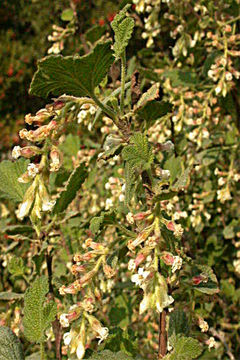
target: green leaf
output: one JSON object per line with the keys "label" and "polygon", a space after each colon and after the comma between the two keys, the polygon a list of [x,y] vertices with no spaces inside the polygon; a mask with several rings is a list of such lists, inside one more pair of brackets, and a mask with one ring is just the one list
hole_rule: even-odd
{"label": "green leaf", "polygon": [[186,87],[195,87],[199,82],[199,80],[194,72],[181,70],[177,69],[173,69],[162,72],[163,77],[168,78],[170,79],[173,87],[177,87],[181,86]]}
{"label": "green leaf", "polygon": [[133,331],[130,329],[124,331],[120,328],[118,327],[114,327],[116,328],[111,329],[109,335],[109,336],[103,345],[105,350],[110,350],[117,354],[118,351],[122,351],[126,354],[130,356],[136,356],[138,348],[136,342],[136,338],[134,335]]}
{"label": "green leaf", "polygon": [[150,87],[141,97],[137,103],[136,105],[136,109],[138,109],[142,107],[148,103],[148,102],[153,100],[157,98],[159,95],[159,83],[156,83]]}
{"label": "green leaf", "polygon": [[107,27],[105,26],[96,25],[91,28],[85,33],[85,39],[93,44],[103,36],[106,31]]}
{"label": "green leaf", "polygon": [[216,276],[210,266],[204,265],[198,265],[193,267],[192,268],[192,277],[196,276],[200,276],[199,275],[203,277],[204,281],[193,287],[194,289],[206,294],[211,295],[215,294],[219,292],[218,283]]}
{"label": "green leaf", "polygon": [[108,41],[106,42],[99,42],[93,50],[93,51],[86,55],[81,57],[77,56],[70,56],[64,57],[60,55],[54,56],[53,55],[43,58],[38,64],[38,69],[33,78],[30,88],[30,94],[39,96],[46,97],[51,93],[54,95],[60,95],[64,93],[80,97],[83,96],[93,96],[95,87],[104,79],[114,59],[110,47],[112,42]]}
{"label": "green leaf", "polygon": [[127,46],[132,35],[133,30],[134,26],[134,22],[133,18],[127,17],[126,18],[126,14],[128,10],[131,6],[132,5],[128,4],[117,14],[111,24],[111,26],[115,34],[115,42],[113,46],[114,53],[116,58],[120,58]]}
{"label": "green leaf", "polygon": [[23,294],[12,292],[0,292],[0,301],[5,301],[18,300],[23,298]]}
{"label": "green leaf", "polygon": [[21,343],[15,334],[9,328],[1,326],[0,329],[0,360],[24,360],[24,356]]}
{"label": "green leaf", "polygon": [[170,313],[169,326],[168,334],[169,338],[173,336],[175,337],[180,334],[183,335],[188,335],[189,333],[189,326],[188,319],[185,312],[183,310],[179,309],[175,309],[174,311]]}
{"label": "green leaf", "polygon": [[122,155],[124,160],[130,163],[130,165],[134,168],[139,168],[143,171],[149,169],[153,161],[153,157],[152,150],[148,141],[147,137],[143,134],[139,132],[137,132],[130,139],[132,144],[129,145],[124,147],[122,151]]}
{"label": "green leaf", "polygon": [[30,160],[20,159],[12,163],[10,160],[5,160],[0,163],[0,187],[1,197],[12,200],[16,202],[21,202],[27,189],[29,186],[29,184],[25,184],[19,183],[17,179],[27,170],[27,166]]}
{"label": "green leaf", "polygon": [[41,360],[41,356],[40,352],[36,352],[38,353],[34,353],[26,357],[25,360]]}
{"label": "green leaf", "polygon": [[133,195],[133,189],[135,181],[135,174],[134,169],[129,162],[126,162],[124,170],[125,184],[125,202],[127,205],[130,201]]}
{"label": "green leaf", "polygon": [[181,336],[183,337],[177,337],[176,341],[174,345],[174,350],[172,354],[170,355],[169,360],[187,360],[196,359],[202,352],[202,348],[198,340],[194,339],[190,337],[185,337]]}
{"label": "green leaf", "polygon": [[90,229],[93,234],[95,234],[99,231],[102,226],[102,225],[113,224],[115,223],[115,216],[114,212],[110,212],[101,212],[100,216],[93,217],[90,222]]}
{"label": "green leaf", "polygon": [[172,107],[170,103],[163,101],[152,100],[152,101],[147,102],[143,107],[136,110],[136,113],[140,119],[142,119],[150,123],[151,124],[162,117],[166,115],[171,111]]}
{"label": "green leaf", "polygon": [[189,172],[190,174],[191,169],[188,167],[180,176],[176,182],[172,187],[173,190],[175,191],[179,191],[185,188],[188,184],[189,176]]}
{"label": "green leaf", "polygon": [[71,21],[73,19],[74,13],[72,9],[70,7],[69,9],[65,9],[62,13],[61,16],[61,20],[64,21]]}
{"label": "green leaf", "polygon": [[9,264],[8,265],[8,269],[10,273],[14,276],[22,276],[24,273],[25,269],[23,259],[21,257],[13,256],[10,260]]}
{"label": "green leaf", "polygon": [[173,155],[165,162],[164,167],[164,169],[166,169],[170,171],[170,180],[172,184],[181,173],[182,171],[181,161],[181,157],[176,157]]}
{"label": "green leaf", "polygon": [[100,352],[92,354],[92,356],[88,359],[91,360],[123,360],[134,359],[130,356],[129,356],[122,352],[115,352],[117,353],[112,352],[109,350],[105,350]]}
{"label": "green leaf", "polygon": [[34,281],[32,285],[26,292],[24,298],[24,318],[23,322],[24,328],[24,333],[26,337],[29,341],[34,342],[40,343],[44,341],[45,337],[44,332],[49,327],[51,323],[55,318],[57,311],[57,305],[52,301],[46,304],[46,295],[49,291],[48,280],[46,276],[43,276],[38,278]]}
{"label": "green leaf", "polygon": [[60,145],[60,149],[62,150],[64,154],[70,157],[74,156],[76,157],[78,152],[80,148],[80,140],[79,136],[71,134],[68,134],[66,137],[65,141]]}
{"label": "green leaf", "polygon": [[81,164],[73,171],[68,180],[64,190],[60,193],[60,195],[57,199],[56,203],[53,209],[53,214],[58,214],[64,211],[73,200],[75,197],[78,191],[86,178],[88,173],[84,164]]}

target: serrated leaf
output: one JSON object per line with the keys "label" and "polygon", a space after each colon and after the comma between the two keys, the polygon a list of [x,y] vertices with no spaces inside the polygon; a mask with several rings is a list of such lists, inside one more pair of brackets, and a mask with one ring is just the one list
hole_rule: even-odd
{"label": "serrated leaf", "polygon": [[0,301],[6,301],[17,300],[22,299],[24,295],[19,293],[11,292],[0,292]]}
{"label": "serrated leaf", "polygon": [[56,315],[57,311],[57,306],[55,303],[51,302],[47,304],[45,303],[46,299],[46,295],[49,290],[48,280],[46,276],[43,276],[38,278],[34,281],[32,285],[26,292],[24,298],[24,317],[23,321],[24,329],[24,333],[26,337],[29,341],[34,342],[40,343],[44,341],[45,337],[44,333],[54,319]]}
{"label": "serrated leaf", "polygon": [[106,350],[93,354],[92,355],[89,359],[90,360],[103,360],[101,359],[108,360],[125,360],[134,359],[130,356],[125,354],[126,353],[121,352],[117,352],[115,353],[109,350]]}
{"label": "serrated leaf", "polygon": [[140,108],[135,111],[139,118],[144,120],[150,123],[151,124],[157,120],[168,114],[171,110],[172,109],[172,105],[170,103],[163,101],[152,100],[152,101],[147,102],[144,106]]}
{"label": "serrated leaf", "polygon": [[64,190],[62,191],[56,201],[56,203],[53,209],[53,214],[58,214],[64,211],[73,200],[75,197],[78,191],[86,178],[88,173],[84,164],[82,164],[79,166],[73,171],[68,180]]}
{"label": "serrated leaf", "polygon": [[8,271],[14,276],[20,276],[24,274],[24,270],[25,270],[23,259],[21,257],[13,256],[10,260],[9,264],[8,265]]}
{"label": "serrated leaf", "polygon": [[172,187],[172,188],[174,191],[178,191],[183,189],[187,186],[189,178],[189,174],[191,170],[192,169],[188,168],[186,169],[185,169],[183,173],[180,176],[176,182]]}
{"label": "serrated leaf", "polygon": [[150,101],[154,100],[155,99],[159,96],[159,83],[156,83],[153,85],[144,93],[143,94],[139,100],[136,105],[136,110],[144,106],[145,105]]}
{"label": "serrated leaf", "polygon": [[133,18],[127,17],[126,18],[126,14],[129,8],[130,8],[130,4],[128,4],[117,14],[111,24],[111,26],[115,34],[114,38],[115,42],[113,46],[114,53],[116,58],[120,58],[128,44],[130,39],[131,38],[134,26],[134,22]]}
{"label": "serrated leaf", "polygon": [[133,191],[132,191],[135,180],[135,174],[134,169],[129,162],[126,162],[124,170],[125,184],[125,202],[127,205],[130,201],[133,195]]}
{"label": "serrated leaf", "polygon": [[190,337],[186,337],[180,336],[182,337],[178,337],[175,343],[174,350],[172,354],[170,355],[169,360],[187,360],[196,359],[202,352],[202,348],[198,340],[194,339]]}
{"label": "serrated leaf", "polygon": [[152,150],[146,136],[140,132],[136,132],[130,139],[132,144],[129,145],[124,147],[122,151],[122,155],[124,160],[130,163],[133,168],[139,168],[143,171],[144,170],[149,169],[153,161],[153,157]]}
{"label": "serrated leaf", "polygon": [[21,343],[15,334],[9,328],[1,326],[0,329],[0,360],[24,360],[24,356]]}
{"label": "serrated leaf", "polygon": [[90,229],[93,234],[96,234],[100,229],[102,225],[110,224],[114,224],[115,222],[115,216],[114,212],[110,212],[110,211],[108,212],[102,212],[100,215],[100,216],[93,217],[90,222]]}
{"label": "serrated leaf", "polygon": [[51,93],[54,95],[60,95],[64,93],[80,97],[83,96],[90,96],[94,94],[94,89],[103,79],[106,76],[109,69],[114,60],[110,46],[112,42],[108,41],[106,42],[99,42],[93,50],[93,51],[86,55],[81,57],[77,56],[70,56],[64,57],[60,55],[54,56],[53,55],[43,58],[38,64],[38,69],[33,78],[30,88],[30,94],[42,97],[46,97]]}
{"label": "serrated leaf", "polygon": [[179,309],[175,309],[174,311],[170,313],[169,326],[168,334],[169,338],[173,338],[172,337],[176,338],[176,336],[180,334],[183,335],[188,335],[189,333],[189,326],[188,319],[185,312],[183,310]]}
{"label": "serrated leaf", "polygon": [[12,200],[16,202],[21,202],[27,189],[29,186],[29,184],[25,184],[19,183],[17,179],[27,170],[27,166],[30,160],[20,159],[12,163],[10,160],[5,160],[0,163],[0,187],[1,197]]}

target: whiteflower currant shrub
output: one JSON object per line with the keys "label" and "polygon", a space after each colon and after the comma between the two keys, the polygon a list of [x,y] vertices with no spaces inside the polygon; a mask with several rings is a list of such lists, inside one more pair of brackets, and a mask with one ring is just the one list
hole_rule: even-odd
{"label": "whiteflower currant shrub", "polygon": [[[51,55],[40,60],[30,88],[30,93],[39,97],[57,96],[50,103],[33,115],[29,114],[25,116],[26,127],[20,131],[19,135],[26,145],[13,147],[12,156],[17,162],[1,162],[0,175],[6,196],[19,203],[16,216],[20,221],[29,218],[34,229],[27,237],[38,250],[34,258],[35,268],[29,286],[24,296],[24,334],[29,341],[40,345],[40,359],[49,358],[46,341],[52,338],[55,342],[54,358],[78,359],[103,357],[128,359],[140,356],[136,343],[151,345],[155,351],[155,359],[195,359],[200,356],[205,346],[215,347],[215,339],[206,335],[208,324],[200,314],[194,312],[196,302],[200,300],[199,294],[215,295],[219,291],[216,277],[210,267],[195,261],[185,243],[183,221],[189,215],[179,207],[179,193],[187,192],[195,165],[192,161],[184,162],[182,157],[177,155],[173,142],[169,139],[163,142],[157,138],[162,136],[155,127],[166,134],[157,120],[169,118],[172,108],[169,99],[159,100],[160,82],[151,80],[144,92],[139,79],[139,71],[129,72],[127,68],[126,48],[134,30],[134,21],[129,12],[130,7],[126,6],[115,17],[111,24],[114,35],[113,41],[106,35],[84,56],[71,56]],[[66,261],[60,281],[54,273],[56,259],[55,252],[66,245],[70,238],[71,227],[63,228],[70,220],[80,229],[80,246],[71,245],[72,263]],[[134,323],[140,322],[139,333],[132,334],[127,328],[129,324],[113,328],[109,328],[109,318],[116,319],[115,325],[119,325],[121,304],[114,314],[114,307],[108,311],[116,293],[119,299],[125,299],[121,292],[129,288],[130,299],[125,300],[127,305],[123,309],[133,314]],[[90,144],[91,150],[85,150],[86,145],[78,152],[73,164],[66,161],[66,155],[74,156],[74,147],[80,148],[75,132],[86,126],[90,138],[85,137],[85,144]],[[119,62],[121,69],[121,83],[107,91],[109,68]],[[11,267],[13,275],[25,274],[24,263],[13,258]],[[152,321],[158,334],[158,340],[155,344],[144,328],[148,321]],[[176,93],[166,81],[163,86],[173,98]],[[104,137],[104,143],[97,142],[99,128]],[[85,210],[91,206],[90,218],[85,216]],[[200,328],[198,333],[191,331],[195,324]],[[104,178],[104,192],[98,187]],[[96,182],[96,190],[90,187]],[[181,302],[184,296],[188,304]],[[96,131],[95,144],[92,136]],[[71,147],[65,147],[67,141]]]}

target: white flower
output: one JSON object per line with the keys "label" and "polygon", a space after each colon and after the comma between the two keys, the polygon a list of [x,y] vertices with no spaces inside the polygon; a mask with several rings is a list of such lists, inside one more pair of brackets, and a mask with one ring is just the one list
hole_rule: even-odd
{"label": "white flower", "polygon": [[12,157],[15,159],[19,158],[21,155],[21,147],[19,146],[15,146],[12,151]]}
{"label": "white flower", "polygon": [[183,233],[184,230],[183,229],[181,225],[179,224],[175,224],[174,232],[174,236],[179,237],[181,237]]}
{"label": "white flower", "polygon": [[170,296],[166,293],[164,297],[160,300],[162,300],[161,302],[159,301],[156,302],[156,307],[159,313],[161,313],[163,310],[165,308],[172,304],[174,302],[174,298],[171,296]]}
{"label": "white flower", "polygon": [[209,328],[208,323],[201,318],[199,318],[199,326],[201,330],[201,332],[207,332]]}
{"label": "white flower", "polygon": [[19,205],[19,207],[17,211],[16,212],[17,217],[19,220],[23,220],[23,219],[28,213],[32,204],[32,201],[31,200],[27,200],[25,201]]}
{"label": "white flower", "polygon": [[228,187],[224,187],[226,188],[223,188],[217,191],[217,199],[220,200],[221,203],[223,203],[228,200],[231,200],[232,198]]}
{"label": "white flower", "polygon": [[72,336],[71,332],[68,332],[64,333],[63,337],[63,341],[66,346],[67,346],[71,343],[72,337]]}
{"label": "white flower", "polygon": [[89,109],[89,113],[92,115],[94,115],[96,113],[96,109],[92,104]]}
{"label": "white flower", "polygon": [[78,113],[77,117],[78,119],[78,123],[80,123],[86,118],[88,113],[87,112],[86,110],[82,110]]}
{"label": "white flower", "polygon": [[99,344],[107,338],[109,333],[109,329],[106,327],[100,327],[102,328],[98,329],[98,334],[97,338],[99,338],[100,339],[98,343]]}
{"label": "white flower", "polygon": [[131,280],[133,282],[138,286],[141,287],[144,285],[146,279],[150,273],[149,271],[144,271],[144,269],[140,267],[138,270],[138,274],[136,274],[132,275]]}
{"label": "white flower", "polygon": [[130,211],[126,216],[126,218],[128,222],[128,223],[133,224],[134,222],[134,218],[132,213]]}
{"label": "white flower", "polygon": [[108,210],[113,206],[113,202],[112,199],[108,198],[109,199],[106,199],[105,209]]}
{"label": "white flower", "polygon": [[135,260],[134,259],[130,259],[128,263],[128,270],[130,271],[134,271],[136,268]]}
{"label": "white flower", "polygon": [[232,79],[233,78],[231,73],[230,72],[226,72],[226,73],[225,77],[227,81],[231,81]]}
{"label": "white flower", "polygon": [[225,184],[225,181],[223,177],[220,177],[218,180],[218,185],[221,186]]}
{"label": "white flower", "polygon": [[212,348],[216,348],[217,343],[216,342],[214,337],[210,337],[208,341],[207,342],[209,350]]}
{"label": "white flower", "polygon": [[30,177],[34,178],[39,171],[38,166],[37,167],[34,163],[30,163],[27,167],[27,172]]}
{"label": "white flower", "polygon": [[120,194],[119,199],[120,202],[124,202],[125,198],[125,195],[124,194]]}
{"label": "white flower", "polygon": [[172,272],[174,273],[176,271],[181,269],[182,265],[182,258],[178,256],[174,256],[174,260],[172,266]]}
{"label": "white flower", "polygon": [[56,202],[55,200],[53,200],[49,201],[43,202],[42,207],[42,211],[51,211],[54,206]]}
{"label": "white flower", "polygon": [[63,313],[62,315],[61,313],[59,320],[62,327],[68,327],[70,325],[69,320],[67,316],[69,315],[65,313]]}
{"label": "white flower", "polygon": [[140,315],[144,313],[150,306],[151,295],[149,294],[145,295],[144,296],[144,297],[140,304],[139,311],[139,313]]}
{"label": "white flower", "polygon": [[85,347],[83,343],[84,342],[80,342],[77,347],[76,353],[77,357],[79,360],[83,359],[83,358],[85,354]]}

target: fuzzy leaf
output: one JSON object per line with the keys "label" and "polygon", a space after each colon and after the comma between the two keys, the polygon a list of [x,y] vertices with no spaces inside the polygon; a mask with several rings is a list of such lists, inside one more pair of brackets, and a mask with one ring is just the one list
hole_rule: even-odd
{"label": "fuzzy leaf", "polygon": [[1,326],[0,329],[0,360],[24,360],[24,356],[21,343],[15,334],[9,328]]}
{"label": "fuzzy leaf", "polygon": [[136,110],[142,107],[148,103],[148,102],[153,100],[156,99],[159,95],[159,83],[156,83],[150,87],[141,97],[136,105]]}
{"label": "fuzzy leaf", "polygon": [[190,337],[185,337],[181,336],[183,337],[177,337],[176,341],[174,345],[174,350],[172,354],[170,355],[169,360],[190,360],[195,359],[202,353],[202,349],[200,344],[197,340]]}
{"label": "fuzzy leaf", "polygon": [[23,298],[23,294],[11,292],[0,292],[0,301],[7,301],[14,300],[18,300],[22,298]]}
{"label": "fuzzy leaf", "polygon": [[187,186],[189,178],[189,174],[191,169],[188,167],[180,176],[176,182],[172,187],[172,188],[174,191],[178,191],[181,190]]}
{"label": "fuzzy leaf", "polygon": [[23,259],[21,257],[13,256],[10,261],[8,265],[8,269],[10,273],[14,276],[20,276],[24,274],[24,270],[25,270]]}
{"label": "fuzzy leaf", "polygon": [[153,160],[153,156],[151,148],[145,135],[139,132],[134,134],[131,138],[131,142],[133,143],[123,148],[122,155],[124,160],[130,163],[133,168],[141,168],[142,171],[150,168],[151,163],[152,164]]}
{"label": "fuzzy leaf", "polygon": [[73,200],[75,197],[77,193],[87,176],[87,172],[84,164],[82,164],[79,166],[73,171],[68,180],[64,190],[62,191],[57,199],[56,203],[53,209],[53,214],[58,214],[64,211]]}
{"label": "fuzzy leaf", "polygon": [[0,163],[0,187],[1,197],[12,200],[16,202],[21,202],[27,189],[29,186],[29,184],[25,184],[19,183],[17,179],[27,170],[27,166],[30,160],[20,159],[12,163],[10,160],[5,160]]}
{"label": "fuzzy leaf", "polygon": [[47,277],[43,276],[36,279],[30,288],[26,292],[24,298],[24,318],[23,322],[24,328],[24,333],[26,337],[29,341],[34,342],[40,343],[44,341],[45,337],[44,333],[54,319],[56,315],[57,311],[57,305],[53,302],[49,302],[48,304],[44,304],[46,299],[46,295],[49,290],[48,281]]}
{"label": "fuzzy leaf", "polygon": [[115,42],[113,46],[114,53],[116,58],[120,58],[128,44],[130,39],[131,38],[134,26],[134,22],[133,18],[127,17],[126,18],[126,14],[131,5],[129,4],[128,4],[117,14],[111,24],[111,26],[115,34]]}
{"label": "fuzzy leaf", "polygon": [[50,93],[54,95],[60,95],[64,93],[80,97],[83,96],[91,96],[94,92],[95,87],[100,84],[100,83],[106,75],[114,59],[110,47],[111,41],[99,42],[96,46],[93,51],[86,55],[81,57],[77,56],[70,56],[64,57],[60,55],[54,56],[53,55],[43,58],[38,64],[38,69],[33,78],[30,88],[30,94],[43,97],[47,97]]}
{"label": "fuzzy leaf", "polygon": [[169,327],[168,334],[168,335],[170,339],[174,337],[175,339],[177,335],[188,335],[189,333],[189,328],[188,319],[185,312],[184,311],[180,309],[177,309],[170,313]]}
{"label": "fuzzy leaf", "polygon": [[103,360],[101,359],[108,360],[125,360],[134,359],[130,356],[125,354],[126,353],[120,352],[114,353],[109,350],[105,350],[100,352],[92,354],[92,356],[88,359],[91,360]]}
{"label": "fuzzy leaf", "polygon": [[140,119],[142,119],[150,123],[150,124],[164,116],[170,112],[172,108],[172,106],[170,103],[163,101],[151,100],[153,101],[148,101],[144,106],[136,110],[136,113]]}
{"label": "fuzzy leaf", "polygon": [[125,202],[127,205],[130,201],[133,195],[133,187],[135,180],[135,174],[134,169],[129,162],[126,162],[124,170],[125,182]]}

